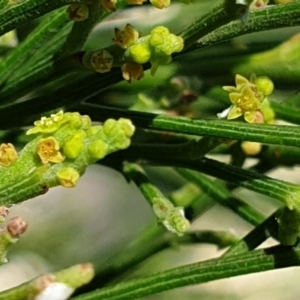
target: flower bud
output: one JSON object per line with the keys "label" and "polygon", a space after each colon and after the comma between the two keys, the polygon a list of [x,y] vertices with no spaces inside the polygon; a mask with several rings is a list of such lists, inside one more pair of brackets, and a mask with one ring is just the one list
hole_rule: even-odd
{"label": "flower bud", "polygon": [[78,172],[78,171],[71,167],[66,167],[68,168],[64,168],[59,171],[58,170],[57,177],[58,181],[63,187],[70,188],[75,187],[78,182],[80,175]]}

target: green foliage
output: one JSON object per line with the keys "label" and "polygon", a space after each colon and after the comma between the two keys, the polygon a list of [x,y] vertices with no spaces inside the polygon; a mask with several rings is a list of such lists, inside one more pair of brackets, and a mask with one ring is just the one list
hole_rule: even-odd
{"label": "green foliage", "polygon": [[[230,277],[299,265],[300,249],[297,243],[300,237],[300,183],[274,178],[263,173],[284,166],[296,166],[300,160],[300,107],[299,103],[300,55],[300,34],[291,37],[291,27],[300,26],[300,1],[263,1],[224,0],[220,4],[215,1],[182,1],[106,0],[11,0],[0,2],[0,123],[1,135],[0,156],[0,223],[4,222],[8,212],[8,207],[45,193],[48,189],[59,185],[69,188],[76,186],[88,165],[98,163],[117,170],[136,186],[149,204],[156,221],[124,248],[123,252],[113,257],[95,272],[90,264],[84,264],[38,278],[0,293],[0,299],[47,299],[48,295],[57,292],[62,300],[67,298],[78,288],[87,283],[72,299],[134,299],[179,287]],[[206,261],[182,266],[137,279],[128,280],[124,276],[147,259],[164,250],[195,243],[211,243],[221,247],[230,247],[223,256]],[[195,230],[191,226],[214,202],[219,203],[252,225],[254,229],[241,240],[227,231]],[[27,223],[18,217],[9,220],[0,233],[0,264],[6,263],[8,249],[27,230]],[[262,213],[256,205],[235,194],[236,188],[244,188],[269,197],[274,204],[272,213]],[[148,10],[155,13],[161,8],[165,22],[154,24],[156,18],[135,22],[133,16]],[[130,14],[126,25],[117,20],[116,27],[109,25],[109,42],[105,42],[106,30],[103,25],[110,23],[116,11]],[[270,236],[278,241],[278,246],[262,250],[254,250]],[[157,180],[161,166],[168,167],[173,176]],[[246,164],[253,156],[257,161],[250,169]],[[273,38],[269,40],[270,29],[285,28],[281,31],[272,31]],[[172,189],[168,195],[167,187],[171,182]],[[180,15],[176,15],[176,8],[180,9]],[[256,34],[245,37],[246,32]]]}

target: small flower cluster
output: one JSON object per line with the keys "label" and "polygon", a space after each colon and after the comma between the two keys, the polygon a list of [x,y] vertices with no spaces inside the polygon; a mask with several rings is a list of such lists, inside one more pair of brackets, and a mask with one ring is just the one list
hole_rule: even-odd
{"label": "small flower cluster", "polygon": [[[0,230],[0,264],[2,264],[7,262],[7,258],[6,257],[9,246],[17,242],[19,238],[19,236],[23,234],[27,229],[28,225],[22,218],[18,217],[12,217],[8,222],[5,228]],[[4,206],[0,206],[0,224],[4,223],[5,220],[9,212],[8,208]]]}
{"label": "small flower cluster", "polygon": [[[87,164],[92,163],[104,157],[108,154],[118,150],[127,148],[130,144],[130,139],[134,132],[135,128],[130,120],[124,119],[115,120],[109,119],[101,126],[92,126],[89,116],[82,116],[78,113],[64,113],[61,111],[56,114],[52,114],[49,118],[44,117],[40,120],[35,122],[35,127],[28,130],[26,134],[41,134],[36,139],[36,146],[35,148],[39,163],[46,166],[46,173],[52,175],[54,168],[56,176],[56,182],[65,187],[74,187],[77,183]],[[50,184],[55,186],[55,183]]]}
{"label": "small flower cluster", "polygon": [[42,117],[41,120],[35,121],[34,124],[35,126],[27,131],[27,135],[38,133],[51,133],[56,131],[64,124],[68,122],[70,122],[76,126],[79,127],[85,123],[87,127],[89,127],[91,123],[88,117],[86,116],[85,115],[83,119],[78,113],[64,113],[62,110],[55,114],[51,114],[50,117]]}
{"label": "small flower cluster", "polygon": [[269,78],[265,77],[261,77],[255,78],[249,81],[244,77],[237,74],[235,78],[236,86],[224,86],[223,89],[229,92],[229,97],[233,105],[230,109],[227,118],[230,119],[234,119],[239,117],[243,115],[245,119],[248,123],[263,123],[265,120],[264,115],[262,109],[262,104],[266,97],[272,93],[274,87],[272,82]]}
{"label": "small flower cluster", "polygon": [[139,38],[138,32],[128,23],[123,31],[116,28],[114,42],[123,49],[126,49],[124,55],[126,62],[122,67],[123,78],[130,82],[132,77],[138,80],[143,77],[143,69],[141,65],[148,62],[151,62],[151,74],[154,75],[159,65],[167,64],[172,60],[171,56],[173,53],[182,51],[184,46],[184,42],[182,38],[171,33],[169,31],[166,27],[160,26],[153,29],[149,35]]}
{"label": "small flower cluster", "polygon": [[189,221],[185,218],[184,213],[184,209],[181,207],[174,207],[171,202],[167,201],[164,199],[159,198],[155,198],[154,200],[153,198],[153,203],[152,207],[155,214],[159,221],[161,221],[164,226],[171,232],[175,233],[180,236],[181,235],[188,229],[189,229],[190,225]]}

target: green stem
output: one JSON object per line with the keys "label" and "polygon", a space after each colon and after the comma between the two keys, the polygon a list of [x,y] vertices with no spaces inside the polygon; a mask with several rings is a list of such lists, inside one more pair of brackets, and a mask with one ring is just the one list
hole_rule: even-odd
{"label": "green stem", "polygon": [[226,231],[220,231],[205,230],[201,230],[197,231],[187,232],[184,236],[177,238],[179,239],[174,239],[174,244],[178,243],[179,245],[186,244],[191,244],[200,243],[211,244],[215,245],[220,249],[230,246],[231,246],[239,241],[239,239],[234,235],[233,234]]}
{"label": "green stem", "polygon": [[205,158],[195,161],[185,161],[184,158],[181,162],[177,161],[168,160],[167,156],[164,160],[157,160],[153,156],[148,158],[142,158],[159,165],[188,168],[196,170],[223,180],[262,194],[263,194],[278,200],[285,204],[290,209],[295,209],[300,211],[300,186],[295,184],[271,178],[255,172],[242,169],[213,160]]}
{"label": "green stem", "polygon": [[181,160],[183,156],[187,159],[194,160],[202,157],[208,153],[220,144],[221,140],[217,138],[204,137],[197,141],[195,140],[189,140],[185,143],[173,144],[167,144],[163,143],[161,144],[157,143],[153,143],[145,144],[147,143],[139,144],[134,145],[136,153],[142,155],[146,153],[152,154],[151,153],[155,152],[157,158],[162,158],[162,159],[166,156],[175,160],[177,159]]}
{"label": "green stem", "polygon": [[223,257],[226,257],[243,253],[253,250],[266,240],[270,236],[278,238],[278,224],[276,220],[277,211],[275,212],[263,222],[257,226],[241,240],[236,243],[236,244],[232,246],[224,253]]}
{"label": "green stem", "polygon": [[214,45],[235,37],[246,34],[254,32],[260,32],[260,31],[286,27],[296,26],[300,25],[300,3],[298,2],[282,5],[276,5],[270,6],[264,9],[254,11],[249,14],[249,20],[243,26],[238,22],[232,22],[222,27],[215,30],[199,40],[198,43],[193,45],[189,50],[191,51]]}
{"label": "green stem", "polygon": [[102,14],[101,1],[93,1],[92,4],[87,5],[89,12],[89,17],[85,20],[81,22],[74,22],[74,24],[71,31],[67,37],[66,41],[62,47],[61,51],[58,53],[60,57],[69,56],[76,52],[81,50],[85,43],[89,35],[93,28],[97,23],[99,21]]}
{"label": "green stem", "polygon": [[16,4],[8,6],[7,9],[0,11],[0,36],[9,31],[21,25],[45,14],[53,10],[71,3],[84,3],[86,0],[50,0],[52,1],[44,0],[27,0],[25,1],[21,1]]}
{"label": "green stem", "polygon": [[189,48],[193,44],[200,38],[219,27],[227,23],[238,18],[238,13],[241,8],[245,8],[247,6],[236,4],[236,0],[225,0],[224,2],[216,7],[207,14],[202,17],[195,22],[189,27],[180,33],[185,42],[185,49]]}
{"label": "green stem", "polygon": [[236,255],[225,258],[220,258],[198,263],[188,265],[161,272],[144,278],[132,280],[98,290],[92,292],[81,296],[75,297],[74,300],[94,300],[99,299],[103,300],[134,299],[172,289],[185,286],[208,282],[219,279],[242,275],[295,266],[299,266],[300,254],[300,248],[293,249],[285,247],[276,247],[263,250],[258,250],[248,253]]}
{"label": "green stem", "polygon": [[102,121],[108,117],[113,117],[117,118],[125,116],[129,118],[138,126],[149,129],[158,130],[169,131],[194,135],[217,137],[228,139],[252,141],[269,144],[277,144],[289,146],[300,146],[300,128],[295,126],[272,125],[258,124],[250,124],[241,122],[222,120],[208,120],[192,119],[184,117],[176,117],[165,115],[157,115],[149,113],[144,113],[124,110],[86,103],[76,107],[82,113],[90,115],[94,121]]}
{"label": "green stem", "polygon": [[198,186],[213,199],[222,205],[229,208],[240,216],[245,220],[251,223],[252,225],[257,226],[265,220],[265,217],[261,214],[255,209],[243,202],[238,198],[233,196],[228,189],[217,180],[212,180],[205,176],[200,173],[188,170],[189,169],[176,168],[176,171],[187,180],[194,183]]}

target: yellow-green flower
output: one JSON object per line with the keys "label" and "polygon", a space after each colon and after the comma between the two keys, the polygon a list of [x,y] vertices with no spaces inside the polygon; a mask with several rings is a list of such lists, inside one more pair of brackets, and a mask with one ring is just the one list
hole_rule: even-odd
{"label": "yellow-green flower", "polygon": [[115,28],[115,37],[113,40],[117,45],[123,49],[127,49],[130,46],[136,42],[139,37],[139,33],[132,25],[128,24],[127,24],[124,29],[125,30],[121,30],[117,28]]}
{"label": "yellow-green flower", "polygon": [[78,172],[78,171],[71,167],[68,167],[61,170],[57,173],[57,178],[59,182],[63,187],[70,188],[75,187],[78,182],[80,175]]}
{"label": "yellow-green flower", "polygon": [[124,64],[123,64],[121,68],[122,73],[123,77],[127,82],[131,83],[131,79],[133,78],[134,79],[139,80],[144,77],[143,67],[142,65],[134,62],[128,62]]}
{"label": "yellow-green flower", "polygon": [[0,145],[0,165],[3,166],[8,166],[10,165],[17,159],[18,155],[16,150],[14,146],[11,143],[5,144],[4,143]]}
{"label": "yellow-green flower", "polygon": [[56,131],[61,125],[69,120],[70,119],[66,118],[62,110],[55,114],[51,114],[51,116],[49,117],[43,117],[39,120],[34,122],[35,127],[34,127],[30,129],[25,133],[28,135],[41,132],[44,133],[50,133]]}
{"label": "yellow-green flower", "polygon": [[244,115],[245,120],[249,123],[254,123],[257,111],[260,110],[261,106],[261,102],[255,97],[253,92],[249,86],[245,86],[241,91],[242,92],[232,92],[228,95],[233,105],[229,112],[228,116],[226,117],[229,119],[234,119]]}
{"label": "yellow-green flower", "polygon": [[64,159],[63,155],[59,152],[60,147],[58,141],[53,137],[48,137],[43,139],[42,139],[38,142],[37,147],[37,153],[41,160],[43,164],[47,164],[48,162],[59,163],[63,161]]}
{"label": "yellow-green flower", "polygon": [[259,123],[263,121],[263,116],[261,111],[262,103],[267,95],[271,94],[273,90],[273,84],[271,80],[266,77],[262,77],[254,78],[253,82],[238,74],[237,73],[235,80],[236,86],[224,86],[223,89],[229,92],[229,98],[233,105],[230,110],[227,116],[228,119],[234,119],[239,117],[243,115],[245,119],[248,123]]}

